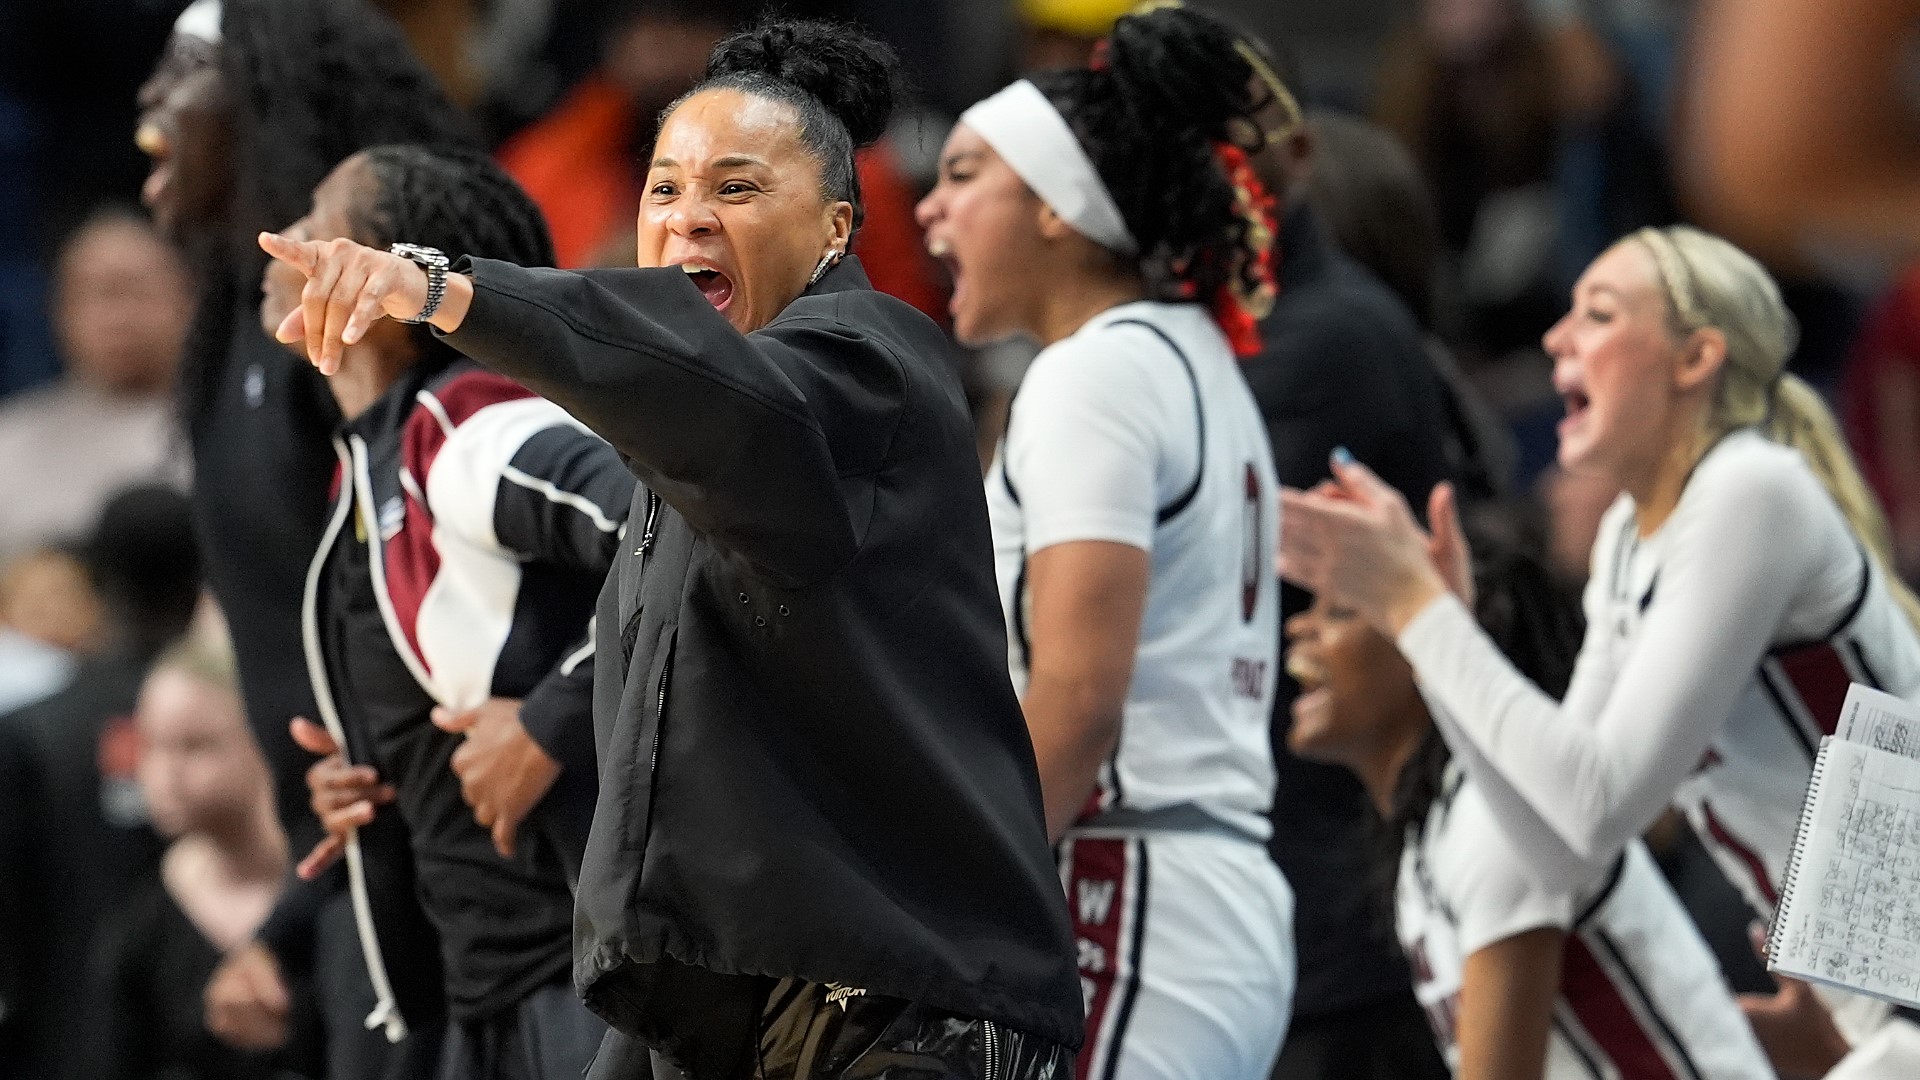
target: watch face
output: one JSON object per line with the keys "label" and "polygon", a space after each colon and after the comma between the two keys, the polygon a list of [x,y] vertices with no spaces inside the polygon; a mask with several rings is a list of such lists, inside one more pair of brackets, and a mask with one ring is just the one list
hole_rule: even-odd
{"label": "watch face", "polygon": [[404,243],[395,243],[389,247],[390,253],[424,264],[442,267],[449,265],[450,261],[444,253],[434,248]]}

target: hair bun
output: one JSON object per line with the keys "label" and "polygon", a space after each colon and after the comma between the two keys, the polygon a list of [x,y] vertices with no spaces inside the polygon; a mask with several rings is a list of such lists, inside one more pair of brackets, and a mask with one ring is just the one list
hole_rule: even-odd
{"label": "hair bun", "polygon": [[1177,116],[1215,141],[1226,138],[1230,121],[1248,114],[1251,103],[1248,87],[1253,70],[1236,51],[1237,32],[1220,18],[1184,5],[1172,4],[1135,11],[1117,20],[1107,40],[1105,70],[1116,92],[1141,111]]}
{"label": "hair bun", "polygon": [[766,21],[724,39],[710,55],[706,70],[707,80],[731,75],[756,75],[793,85],[820,101],[824,107],[843,123],[856,147],[870,145],[885,132],[897,97],[898,61],[892,48],[851,25],[824,21],[779,19]]}

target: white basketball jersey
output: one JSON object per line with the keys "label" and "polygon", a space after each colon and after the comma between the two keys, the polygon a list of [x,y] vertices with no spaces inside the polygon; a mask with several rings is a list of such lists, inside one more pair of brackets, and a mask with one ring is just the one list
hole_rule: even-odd
{"label": "white basketball jersey", "polygon": [[1543,1077],[1549,1080],[1762,1080],[1774,1074],[1719,972],[1718,964],[1640,842],[1634,840],[1606,876],[1573,893],[1548,890],[1504,840],[1490,811],[1456,766],[1428,818],[1404,848],[1396,892],[1397,931],[1413,972],[1416,997],[1426,1012],[1449,1065],[1458,1070],[1457,1022],[1466,960],[1472,953],[1519,933],[1549,927],[1565,931],[1559,988]]}
{"label": "white basketball jersey", "polygon": [[1009,630],[1009,665],[1016,689],[1025,694],[1028,673],[1027,562],[1035,552],[1058,543],[1091,540],[1125,543],[1149,551],[1151,570],[1143,622],[1117,750],[1104,766],[1086,817],[1121,808],[1148,811],[1190,802],[1253,837],[1265,838],[1275,779],[1269,732],[1279,628],[1273,557],[1278,524],[1277,485],[1264,423],[1224,335],[1199,305],[1137,302],[1110,309],[1036,357],[1012,405],[1006,437],[986,481],[1001,596]]}
{"label": "white basketball jersey", "polygon": [[[1735,705],[1695,769],[1673,797],[1722,869],[1762,920],[1772,917],[1819,738],[1834,731],[1850,680],[1920,701],[1920,642],[1874,566],[1856,542],[1835,505],[1796,452],[1744,430],[1727,436],[1701,461],[1688,487],[1716,484],[1730,469],[1759,468],[1801,474],[1793,495],[1808,502],[1821,527],[1800,535],[1778,537],[1778,546],[1804,546],[1818,552],[1818,564],[1829,568],[1822,578],[1797,588],[1759,664],[1744,673]],[[1584,602],[1590,630],[1581,659],[1617,671],[1633,653],[1646,612],[1659,601],[1665,530],[1646,540],[1637,536],[1631,501],[1622,497],[1602,520]]]}

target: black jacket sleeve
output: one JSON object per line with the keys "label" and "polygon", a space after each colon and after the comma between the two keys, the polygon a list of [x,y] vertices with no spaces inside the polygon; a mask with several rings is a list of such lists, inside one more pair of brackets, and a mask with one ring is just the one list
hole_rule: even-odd
{"label": "black jacket sleeve", "polygon": [[545,828],[557,844],[570,886],[577,883],[594,812],[598,788],[598,768],[593,720],[595,623],[590,620],[586,639],[575,649],[522,700],[520,719],[526,732],[562,768],[558,779],[542,801],[541,814]]}
{"label": "black jacket sleeve", "polygon": [[[743,336],[720,316],[678,268],[575,272],[527,269],[488,260],[470,260],[475,297],[463,325],[445,339],[463,353],[562,405],[624,455],[637,474],[712,542],[736,555],[774,584],[793,588],[822,579],[851,561],[865,524],[843,478],[871,475],[884,455],[865,440],[876,432],[883,447],[898,423],[905,373],[891,351],[849,321],[827,316],[837,298],[814,300],[819,316],[787,314],[763,330]],[[851,447],[842,445],[844,433],[858,433]]]}
{"label": "black jacket sleeve", "polygon": [[586,770],[590,776],[595,764],[592,719],[592,703],[594,672],[594,627],[590,622],[587,636],[544,678],[522,700],[520,720],[527,733],[549,756],[566,770]]}
{"label": "black jacket sleeve", "polygon": [[[624,523],[633,500],[635,477],[608,442],[567,423],[536,432],[520,446],[503,472],[494,506],[494,531],[501,545],[526,560],[588,571],[598,580],[610,572],[624,533]],[[527,732],[562,769],[591,775],[595,766],[592,734],[593,630],[590,622],[585,635],[523,700],[520,719]]]}

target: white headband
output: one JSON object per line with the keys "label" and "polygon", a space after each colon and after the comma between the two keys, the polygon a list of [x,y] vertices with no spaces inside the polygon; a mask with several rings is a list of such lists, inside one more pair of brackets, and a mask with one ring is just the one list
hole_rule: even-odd
{"label": "white headband", "polygon": [[1075,230],[1103,246],[1126,255],[1135,255],[1139,249],[1112,197],[1066,121],[1034,83],[1022,79],[966,109],[958,121],[979,134],[1043,201]]}
{"label": "white headband", "polygon": [[221,21],[222,15],[222,0],[195,0],[176,20],[172,30],[175,35],[195,38],[216,46],[222,43]]}

